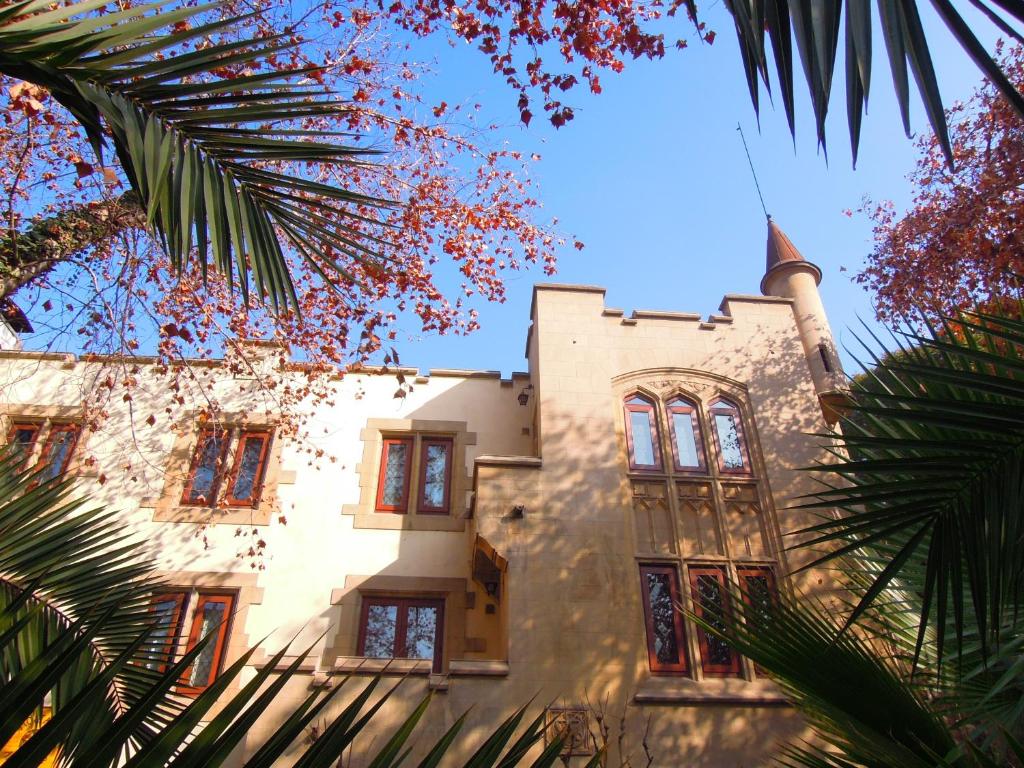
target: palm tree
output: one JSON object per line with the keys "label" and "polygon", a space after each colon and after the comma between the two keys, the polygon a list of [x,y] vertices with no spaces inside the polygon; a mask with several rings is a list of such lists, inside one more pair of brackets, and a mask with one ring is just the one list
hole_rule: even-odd
{"label": "palm tree", "polygon": [[[160,768],[164,766],[216,768],[227,760],[312,651],[307,647],[283,672],[279,667],[288,648],[277,653],[235,695],[225,699],[224,692],[250,662],[254,649],[246,653],[194,700],[176,696],[173,691],[210,636],[176,662],[152,635],[155,614],[150,611],[150,597],[159,584],[143,543],[128,533],[116,514],[89,505],[87,499],[73,496],[73,481],[59,478],[43,480],[35,472],[18,470],[22,457],[7,450],[0,455],[0,744],[4,744],[46,705],[53,713],[4,763],[5,768],[35,768],[56,750],[60,764],[74,768]],[[374,727],[374,716],[402,684],[381,693],[379,676],[363,684],[293,764],[307,768],[330,768],[359,734]],[[308,740],[308,726],[318,722],[358,683],[348,677],[329,691],[312,692],[243,763],[248,768],[269,768],[287,751]],[[544,734],[544,713],[527,723],[525,705],[500,722],[464,764],[465,768],[509,768],[527,764],[527,755]],[[417,704],[368,763],[375,768],[394,768],[409,755],[409,739],[429,705],[429,695]],[[419,768],[435,768],[458,738],[465,714],[426,753]],[[559,760],[562,740],[552,737],[529,766],[549,768]],[[599,752],[586,767],[595,768],[603,757]]]}
{"label": "palm tree", "polygon": [[[55,7],[47,0],[24,0],[0,5],[0,73],[46,88],[79,121],[99,159],[110,144],[132,191],[120,203],[141,211],[140,220],[152,230],[177,273],[196,266],[205,275],[212,266],[247,300],[253,283],[255,296],[276,311],[298,308],[286,253],[290,250],[327,281],[346,273],[343,261],[354,260],[379,270],[384,260],[368,209],[392,206],[391,202],[282,172],[275,163],[367,164],[375,151],[324,140],[321,132],[295,127],[302,118],[345,114],[349,105],[309,83],[310,69],[260,69],[260,61],[293,47],[288,30],[260,40],[243,39],[187,50],[184,44],[233,30],[241,17],[215,18],[216,3],[159,11],[171,2],[164,0],[99,15],[92,13],[108,3],[90,0]],[[0,247],[5,293],[52,267],[53,253],[31,247],[31,232],[22,249],[13,240]]]}
{"label": "palm tree", "polygon": [[[863,112],[867,105],[871,81],[873,26],[870,0],[726,0],[733,16],[747,80],[755,111],[759,108],[759,79],[771,93],[766,41],[770,43],[778,85],[791,132],[795,131],[794,116],[794,80],[797,68],[793,52],[794,38],[808,88],[820,145],[825,145],[825,124],[841,36],[845,50],[846,105],[853,158],[856,163]],[[878,0],[878,18],[905,130],[909,137],[909,72],[913,73],[929,120],[950,165],[953,161],[939,85],[916,0]],[[976,33],[951,0],[932,0],[931,4],[958,43],[1023,118],[1024,98],[979,40]],[[984,16],[998,33],[1018,43],[1024,43],[1024,4],[1009,0],[971,0],[965,4]]]}
{"label": "palm tree", "polygon": [[755,612],[718,634],[769,672],[817,731],[821,746],[789,745],[779,759],[789,766],[971,766],[1024,765],[1024,488],[1024,321],[1009,317],[975,314],[947,320],[925,332],[905,331],[898,352],[874,357],[866,375],[853,385],[849,415],[836,438],[835,462],[812,468],[825,479],[825,485],[801,506],[824,512],[821,523],[799,532],[810,546],[828,551],[807,567],[834,566],[843,588],[824,602],[796,596],[781,599],[774,610]]}

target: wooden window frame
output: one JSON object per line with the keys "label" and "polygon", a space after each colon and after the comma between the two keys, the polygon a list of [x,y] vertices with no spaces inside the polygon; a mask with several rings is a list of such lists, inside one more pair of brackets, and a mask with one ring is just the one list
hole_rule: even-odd
{"label": "wooden window frame", "polygon": [[[705,476],[708,472],[704,449],[699,410],[696,404],[681,396],[676,396],[667,402],[666,406],[673,459],[673,468],[675,472],[693,475],[697,474]],[[692,423],[698,464],[696,467],[685,467],[681,465],[678,449],[678,437],[676,433],[674,416],[675,414],[689,415]]]}
{"label": "wooden window frame", "polygon": [[[70,465],[81,436],[82,428],[80,424],[63,422],[65,423],[51,423],[42,446],[36,468],[41,471],[48,462],[48,458],[55,445],[56,437],[61,434],[69,433],[73,435],[70,446],[65,457],[57,471],[55,477],[58,477],[66,473]],[[38,441],[38,432],[36,439]]]}
{"label": "wooden window frame", "polygon": [[233,621],[233,616],[237,600],[237,593],[201,590],[197,592],[197,598],[192,609],[188,641],[184,654],[190,652],[201,639],[203,608],[207,603],[218,602],[225,604],[225,619],[217,628],[217,636],[213,641],[213,659],[211,663],[211,676],[209,682],[202,686],[194,686],[186,683],[192,671],[191,665],[184,671],[176,689],[178,693],[188,696],[197,696],[209,687],[217,678],[221,672],[225,650]]}
{"label": "wooden window frame", "polygon": [[[418,496],[417,512],[423,514],[448,514],[450,510],[452,468],[454,452],[454,440],[449,437],[422,437],[420,441],[417,498]],[[432,506],[426,503],[425,496],[427,461],[428,447],[442,445],[446,447],[447,457],[445,471],[443,501],[440,506]]]}
{"label": "wooden window frame", "polygon": [[[272,432],[264,430],[244,430],[239,432],[236,440],[232,441],[235,445],[235,454],[231,469],[226,477],[224,505],[230,507],[249,507],[254,508],[258,506],[261,498],[263,485],[267,467],[269,453],[273,439]],[[264,439],[259,459],[259,463],[253,482],[250,500],[238,499],[233,496],[233,488],[237,481],[245,446],[246,440],[258,437]]]}
{"label": "wooden window frame", "polygon": [[[635,392],[626,395],[623,402],[628,456],[630,470],[640,472],[663,472],[663,460],[659,434],[656,403],[641,393]],[[640,465],[636,463],[631,419],[629,414],[634,412],[647,413],[651,428],[652,450],[656,462],[652,465]],[[643,400],[644,405],[629,403],[632,398]]]}
{"label": "wooden window frame", "polygon": [[156,670],[162,674],[174,662],[189,601],[190,592],[182,590],[170,590],[153,594],[149,608],[151,613],[155,612],[155,607],[158,602],[174,599],[175,605],[168,636],[164,641],[162,650],[154,647],[152,654],[161,653],[164,661],[156,665]]}
{"label": "wooden window frame", "polygon": [[[382,442],[380,465],[378,473],[378,484],[375,502],[375,511],[399,514],[406,514],[408,510],[412,463],[412,458],[415,447],[415,441],[413,437],[385,437]],[[403,488],[400,503],[390,505],[384,503],[385,483],[386,474],[389,458],[389,446],[393,444],[402,444],[406,445],[405,464],[403,472]]]}
{"label": "wooden window frame", "polygon": [[[646,563],[640,563],[641,594],[649,665],[652,673],[658,675],[685,675],[689,673],[688,652],[688,643],[682,614],[678,607],[682,605],[678,569],[673,565]],[[666,664],[658,660],[654,642],[654,630],[650,599],[646,578],[648,574],[660,574],[669,576],[670,596],[674,605],[673,623],[676,634],[676,644],[679,655],[679,662]]]}
{"label": "wooden window frame", "polygon": [[432,672],[441,672],[444,647],[445,602],[444,598],[364,595],[360,611],[356,655],[364,657],[367,626],[370,606],[396,606],[395,633],[395,654],[392,659],[407,659],[406,655],[399,655],[399,651],[405,652],[407,639],[407,617],[406,612],[409,607],[434,607],[438,610],[435,629],[434,656],[431,662]]}
{"label": "wooden window frame", "polygon": [[23,460],[17,469],[24,471],[27,468],[34,454],[44,427],[44,422],[25,420],[23,421],[13,421],[7,435],[7,445],[13,445],[15,441],[15,437],[17,432],[24,429],[32,429],[33,433],[32,439],[27,445],[27,450]]}
{"label": "wooden window frame", "polygon": [[[194,446],[188,474],[185,483],[182,494],[181,502],[183,506],[200,507],[215,507],[220,489],[220,483],[223,475],[222,468],[225,464],[229,437],[228,431],[224,429],[204,428],[200,430]],[[192,493],[196,473],[199,467],[202,457],[202,449],[209,435],[221,436],[221,443],[208,500],[204,503],[200,503],[190,498]]]}
{"label": "wooden window frame", "polygon": [[[745,434],[744,420],[740,408],[730,400],[719,398],[712,403],[709,408],[709,418],[716,449],[718,469],[721,475],[736,476],[748,476],[752,475],[751,457]],[[734,417],[737,435],[740,445],[740,452],[743,466],[739,468],[729,468],[725,466],[724,457],[717,423],[715,419],[716,415],[728,415]]]}
{"label": "wooden window frame", "polygon": [[[688,578],[691,594],[694,615],[703,619],[705,610],[699,599],[698,577],[713,575],[719,583],[723,600],[723,617],[726,622],[732,620],[732,608],[730,600],[729,581],[725,565],[688,565]],[[730,648],[731,659],[728,664],[713,664],[708,661],[710,655],[707,632],[698,626],[696,632],[701,659],[700,664],[703,674],[708,677],[738,677],[741,673],[742,668],[741,655],[734,649]]]}

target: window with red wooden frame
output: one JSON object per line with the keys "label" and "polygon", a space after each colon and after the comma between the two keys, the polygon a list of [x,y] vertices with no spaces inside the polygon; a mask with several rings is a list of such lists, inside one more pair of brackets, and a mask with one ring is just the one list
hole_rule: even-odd
{"label": "window with red wooden frame", "polygon": [[[725,623],[731,619],[728,585],[725,568],[718,566],[701,566],[689,565],[688,569],[689,581],[694,609],[694,614],[715,628],[724,629]],[[726,643],[698,626],[697,631],[701,668],[704,675],[718,677],[739,676],[741,666],[739,654]]]}
{"label": "window with red wooden frame", "polygon": [[202,429],[199,434],[182,497],[182,504],[197,506],[215,506],[228,446],[228,434],[226,430]]}
{"label": "window with red wooden frame", "polygon": [[378,480],[378,488],[375,509],[379,511],[406,513],[408,509],[408,499],[413,449],[413,438],[385,438],[383,442],[381,462]]}
{"label": "window with red wooden frame", "polygon": [[271,439],[270,433],[263,431],[242,431],[238,438],[233,466],[228,476],[227,491],[225,497],[225,505],[235,507],[255,507],[259,502]]}
{"label": "window with red wooden frame", "polygon": [[8,432],[7,441],[21,456],[21,461],[18,468],[22,470],[26,468],[33,452],[43,424],[30,422],[14,422]]}
{"label": "window with red wooden frame", "polygon": [[688,670],[685,634],[682,614],[679,609],[681,602],[677,571],[674,566],[645,564],[640,566],[642,596],[650,670],[656,674],[685,674]]}
{"label": "window with red wooden frame", "polygon": [[656,409],[653,402],[637,393],[626,397],[624,405],[627,444],[630,469],[642,471],[662,471],[662,463],[657,424]]}
{"label": "window with red wooden frame", "polygon": [[444,599],[429,598],[365,596],[362,603],[357,648],[357,655],[372,658],[418,659],[431,661],[433,671],[440,672],[443,654]]}
{"label": "window with red wooden frame", "polygon": [[150,610],[156,625],[149,637],[149,659],[145,667],[162,673],[174,662],[188,599],[188,592],[176,591],[153,595]]}
{"label": "window with red wooden frame", "polygon": [[672,446],[674,469],[681,472],[698,473],[707,472],[702,442],[699,415],[696,405],[680,396],[668,402],[667,409]]}
{"label": "window with red wooden frame", "polygon": [[236,599],[235,593],[212,593],[200,592],[192,616],[186,653],[192,650],[202,638],[211,635],[210,639],[184,674],[178,687],[178,692],[187,695],[198,695],[210,685],[221,671]]}
{"label": "window with red wooden frame", "polygon": [[54,478],[66,472],[69,466],[81,432],[81,427],[77,424],[52,424],[48,432],[40,456],[39,463],[42,479],[46,480]]}
{"label": "window with red wooden frame", "polygon": [[[778,603],[778,594],[773,569],[768,566],[743,566],[737,568],[737,574],[744,604],[744,613],[747,624],[753,628],[764,628],[770,620],[772,609]],[[763,669],[759,665],[755,665],[755,670],[759,673],[763,673]]]}
{"label": "window with red wooden frame", "polygon": [[449,513],[452,464],[453,441],[449,438],[423,437],[420,444],[419,469],[419,479],[417,511],[426,514],[445,514]]}
{"label": "window with red wooden frame", "polygon": [[713,402],[709,410],[716,447],[719,472],[726,474],[751,474],[750,458],[745,439],[741,415],[738,407],[726,400],[722,399]]}

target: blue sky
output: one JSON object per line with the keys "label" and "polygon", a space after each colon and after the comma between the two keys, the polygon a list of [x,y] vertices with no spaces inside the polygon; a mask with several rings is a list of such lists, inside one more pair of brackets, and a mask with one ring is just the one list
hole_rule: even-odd
{"label": "blue sky", "polygon": [[[798,82],[797,141],[791,138],[782,108],[762,107],[760,131],[750,103],[730,19],[719,2],[704,12],[718,36],[713,46],[693,45],[656,62],[630,62],[623,74],[602,76],[603,93],[597,97],[572,92],[576,119],[558,131],[537,117],[528,130],[518,126],[513,93],[487,71],[487,62],[466,46],[436,45],[436,93],[451,103],[454,97],[484,103],[491,118],[509,126],[504,135],[515,148],[543,155],[536,170],[547,215],[559,217],[560,228],[587,243],[583,252],[564,249],[554,281],[606,286],[608,306],[711,313],[726,293],[756,293],[764,267],[765,222],[736,127],[742,124],[769,211],[805,256],[823,269],[822,294],[839,347],[857,348],[853,330],[874,317],[870,295],[851,281],[871,248],[871,221],[843,211],[858,208],[863,195],[907,205],[912,191],[904,178],[915,162],[914,144],[903,135],[880,33],[876,36],[871,100],[863,128],[858,167],[852,170],[840,57],[828,125],[828,160],[817,150],[810,108]],[[404,365],[491,369],[507,372],[525,369],[523,354],[532,284],[548,279],[538,269],[508,276],[508,302],[479,306],[482,329],[468,337],[420,337],[411,326],[398,347]],[[968,96],[981,77],[925,3],[921,3],[945,104]],[[918,104],[913,103],[912,128],[920,132],[929,128]]]}

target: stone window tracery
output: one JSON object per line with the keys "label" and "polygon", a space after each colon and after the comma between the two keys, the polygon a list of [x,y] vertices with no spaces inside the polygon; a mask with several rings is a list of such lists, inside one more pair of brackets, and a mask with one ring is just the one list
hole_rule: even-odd
{"label": "stone window tracery", "polygon": [[[774,529],[766,510],[769,497],[755,464],[756,446],[751,442],[755,433],[743,392],[702,383],[688,391],[678,382],[662,381],[627,389],[622,396],[627,471],[632,489],[632,513],[650,672],[695,677],[754,677],[758,670],[724,644],[676,611],[677,619],[669,621],[664,610],[665,599],[681,605],[711,623],[736,617],[749,622],[764,614],[776,595],[777,550]],[[733,584],[739,587],[746,605],[735,605]]]}

